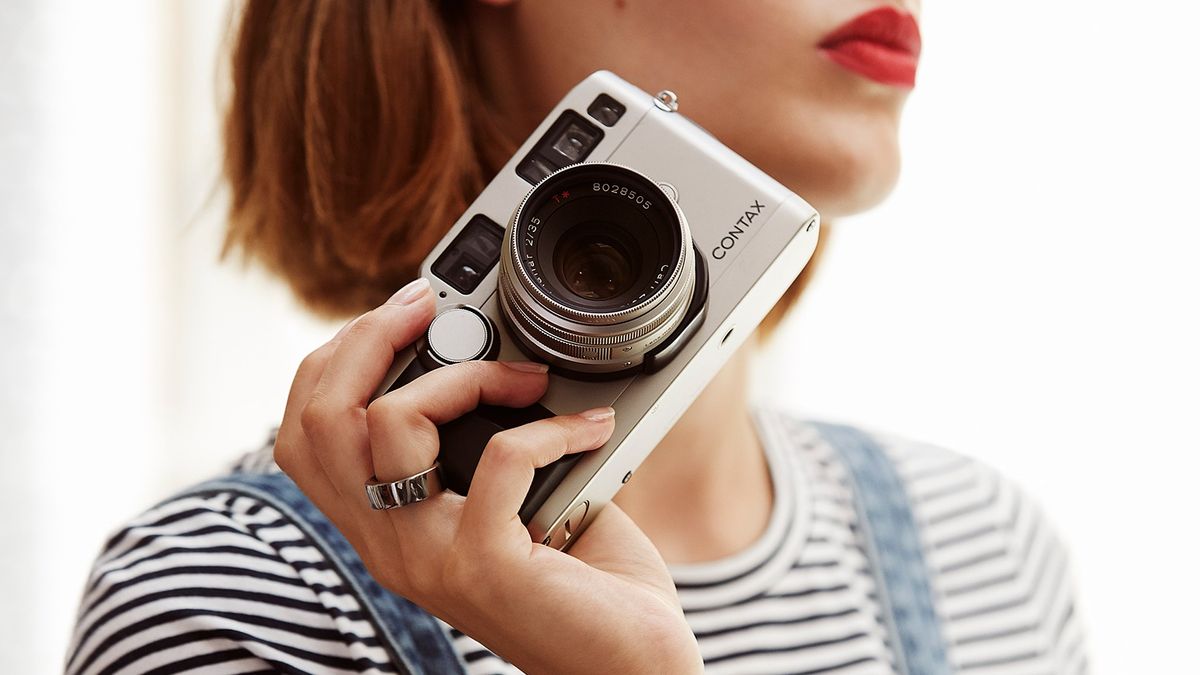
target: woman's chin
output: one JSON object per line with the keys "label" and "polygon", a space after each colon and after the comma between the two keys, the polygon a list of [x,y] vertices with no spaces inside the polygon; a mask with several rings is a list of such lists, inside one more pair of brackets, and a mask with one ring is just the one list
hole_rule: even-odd
{"label": "woman's chin", "polygon": [[898,110],[881,110],[868,112],[840,110],[805,111],[799,116],[794,108],[789,110],[788,121],[804,119],[804,126],[776,125],[777,132],[769,139],[758,129],[740,135],[748,142],[738,143],[733,139],[732,147],[743,150],[747,158],[813,205],[827,219],[861,213],[881,203],[891,192],[897,183],[901,164],[898,128]]}
{"label": "woman's chin", "polygon": [[846,152],[823,156],[820,161],[807,162],[791,171],[785,170],[775,173],[776,178],[813,205],[826,220],[861,213],[881,203],[894,189],[899,177],[900,157],[894,143],[890,146],[881,146],[858,152]]}
{"label": "woman's chin", "polygon": [[899,174],[897,161],[895,170],[862,171],[854,175],[841,176],[841,180],[829,180],[828,184],[812,191],[813,204],[826,219],[848,216],[864,212],[882,203],[893,190],[897,182]]}

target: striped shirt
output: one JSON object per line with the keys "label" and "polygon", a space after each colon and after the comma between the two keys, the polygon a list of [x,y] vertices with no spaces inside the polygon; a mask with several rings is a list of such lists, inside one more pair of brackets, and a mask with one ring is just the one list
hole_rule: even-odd
{"label": "striped shirt", "polygon": [[[141,515],[111,537],[96,562],[83,597],[67,665],[67,673],[395,672],[358,598],[304,533],[274,508],[244,495],[222,494],[176,498]],[[835,452],[810,424],[778,413],[759,410],[757,420],[776,495],[766,530],[750,547],[718,561],[668,566],[709,673],[803,673],[892,674],[892,657],[876,599],[873,573],[857,537],[857,514],[847,477]],[[905,482],[919,524],[951,662],[960,673],[1071,675],[1088,671],[1082,631],[1075,609],[1067,558],[1059,541],[1029,498],[985,465],[940,448],[877,435]],[[521,672],[468,636],[441,622],[472,675]],[[276,471],[269,446],[245,457],[234,471]]]}

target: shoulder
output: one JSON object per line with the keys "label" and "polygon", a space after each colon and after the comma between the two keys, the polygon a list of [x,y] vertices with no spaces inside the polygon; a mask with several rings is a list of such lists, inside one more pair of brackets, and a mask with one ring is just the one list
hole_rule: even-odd
{"label": "shoulder", "polygon": [[304,671],[334,668],[391,672],[388,660],[358,602],[318,548],[282,513],[253,497],[228,490],[183,495],[166,501],[133,519],[110,536],[94,564],[83,595],[70,650],[67,673],[114,671],[130,666],[139,671],[161,667],[176,670],[220,664],[221,670],[254,670],[265,666]]}
{"label": "shoulder", "polygon": [[770,416],[789,450],[806,456],[827,470],[830,477],[843,481],[848,480],[841,457],[847,446],[864,439],[881,450],[888,463],[892,466],[927,535],[937,542],[950,543],[941,539],[955,533],[1004,534],[1010,540],[1040,528],[1050,529],[1041,508],[1018,484],[988,464],[955,450],[866,427],[850,426],[809,419],[790,413],[771,411],[766,413]]}
{"label": "shoulder", "polygon": [[1007,664],[1046,668],[1056,673],[1082,673],[1088,670],[1082,623],[1078,613],[1071,558],[1059,532],[1038,501],[1015,481],[987,463],[938,446],[884,434],[877,434],[902,476],[923,531],[925,548],[950,646],[961,668],[989,668]]}
{"label": "shoulder", "polygon": [[[952,449],[876,430],[853,427],[854,432],[872,439],[895,469],[917,520],[949,642],[960,667],[990,667],[999,654],[1048,664],[1053,672],[1074,673],[1087,671],[1082,630],[1077,613],[1069,555],[1058,532],[1038,502],[1014,481],[990,465]],[[844,482],[846,474],[839,466],[837,446],[841,441],[830,425],[776,412],[797,448],[817,457],[828,474]]]}
{"label": "shoulder", "polygon": [[1056,558],[1060,569],[1065,566],[1065,549],[1056,529],[1037,500],[1022,488],[1019,483],[989,464],[958,451],[880,431],[867,431],[884,450],[901,478],[922,530],[935,572],[944,578],[969,577],[989,566],[1007,561],[1025,567],[1035,565],[1040,576],[1051,558]]}

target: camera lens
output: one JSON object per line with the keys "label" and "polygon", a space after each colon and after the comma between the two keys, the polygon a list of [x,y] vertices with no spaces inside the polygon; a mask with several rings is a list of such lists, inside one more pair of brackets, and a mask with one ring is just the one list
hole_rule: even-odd
{"label": "camera lens", "polygon": [[571,291],[581,298],[588,300],[608,300],[628,291],[636,278],[636,271],[640,266],[640,261],[635,256],[636,249],[609,233],[619,231],[607,223],[594,223],[575,227],[557,242],[553,256],[555,271],[560,281]]}
{"label": "camera lens", "polygon": [[605,163],[571,165],[550,175],[525,197],[506,233],[500,264],[499,283],[501,310],[524,348],[565,370],[587,373],[612,373],[637,367],[645,353],[662,341],[679,325],[695,289],[695,255],[686,221],[676,205],[657,184],[632,169]]}

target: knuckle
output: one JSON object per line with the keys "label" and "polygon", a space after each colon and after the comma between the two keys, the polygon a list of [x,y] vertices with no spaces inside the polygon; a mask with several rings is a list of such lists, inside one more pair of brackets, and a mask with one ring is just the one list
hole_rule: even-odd
{"label": "knuckle", "polygon": [[558,449],[565,452],[577,449],[578,446],[582,446],[579,436],[579,423],[572,419],[562,418],[557,426],[558,432]]}
{"label": "knuckle", "polygon": [[300,412],[300,427],[309,439],[315,436],[330,423],[333,415],[329,402],[322,397],[314,397],[305,403]]}
{"label": "knuckle", "polygon": [[291,443],[277,437],[276,441],[273,448],[273,460],[284,472],[290,475],[291,471],[295,466],[296,452],[295,446]]}
{"label": "knuckle", "polygon": [[517,435],[508,430],[495,434],[485,447],[484,454],[489,456],[490,461],[502,465],[516,463],[522,459],[523,451],[522,445],[518,440]]}
{"label": "knuckle", "polygon": [[403,396],[385,396],[370,403],[366,410],[366,423],[369,430],[386,433],[390,431],[411,428],[417,424],[419,415],[405,400]]}
{"label": "knuckle", "polygon": [[572,417],[561,416],[554,419],[553,429],[554,433],[554,449],[557,453],[564,454],[584,448],[589,438],[584,437],[585,430],[578,420]]}
{"label": "knuckle", "polygon": [[366,422],[369,429],[381,429],[395,413],[391,408],[393,401],[384,397],[369,403],[366,409]]}
{"label": "knuckle", "polygon": [[588,423],[589,432],[587,448],[596,448],[604,444],[611,436],[614,429],[612,425],[602,424]]}
{"label": "knuckle", "polygon": [[297,370],[297,376],[306,376],[318,374],[324,370],[332,351],[332,345],[328,343],[311,352],[302,360]]}
{"label": "knuckle", "polygon": [[351,326],[347,332],[346,337],[358,337],[375,332],[379,327],[381,321],[378,307],[363,315]]}

